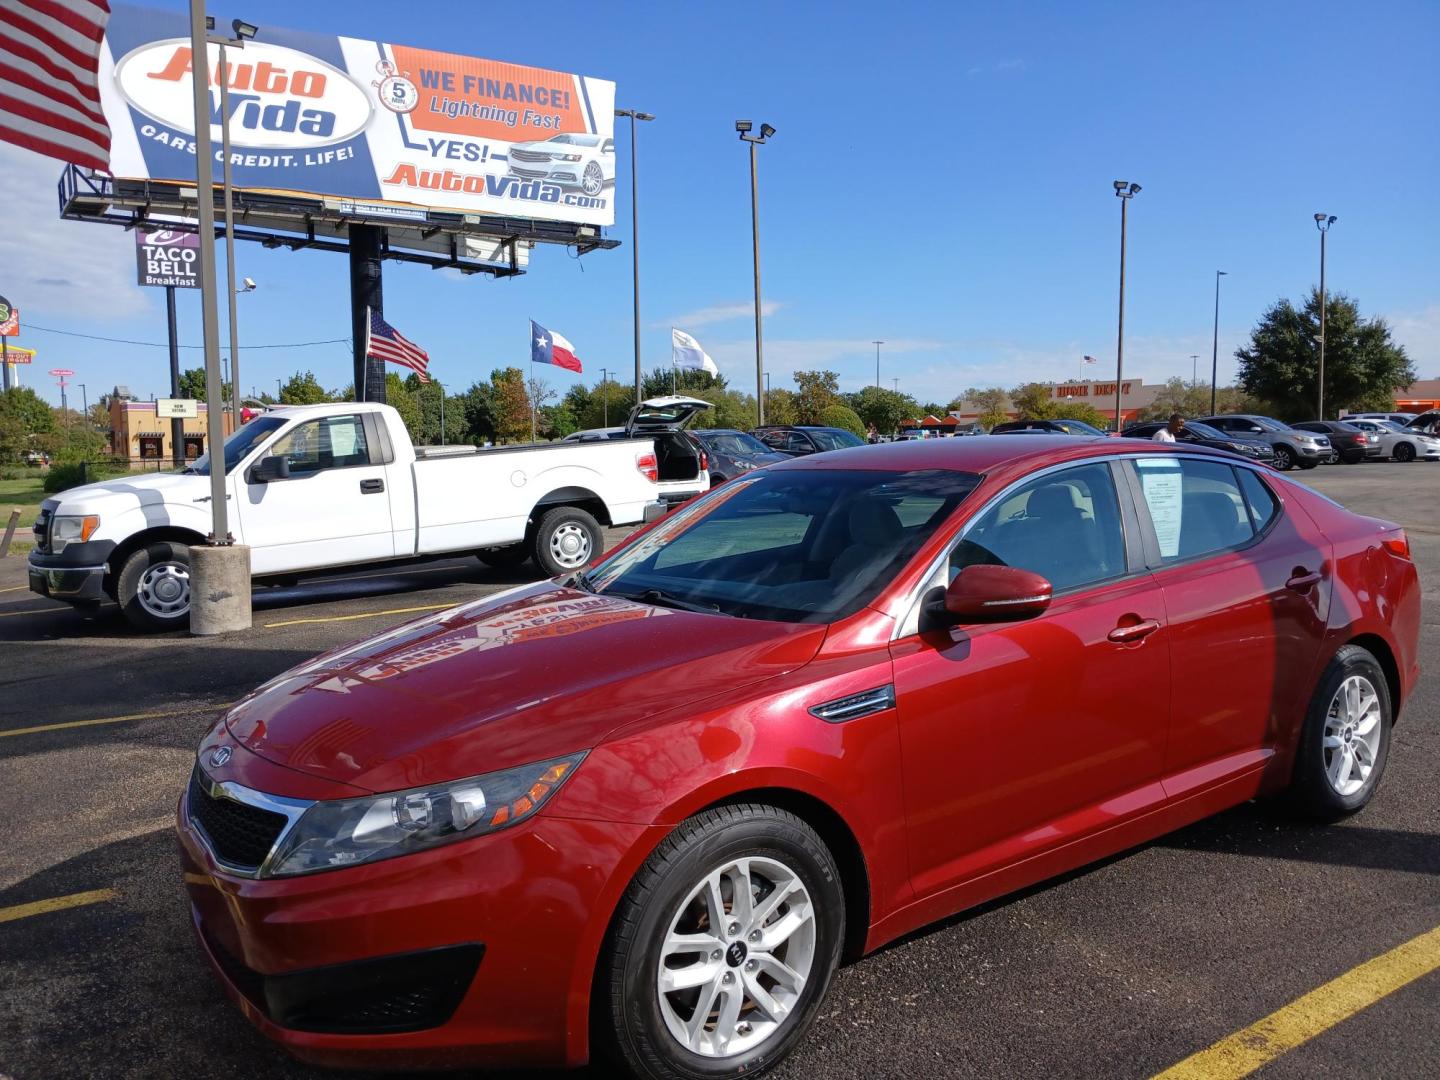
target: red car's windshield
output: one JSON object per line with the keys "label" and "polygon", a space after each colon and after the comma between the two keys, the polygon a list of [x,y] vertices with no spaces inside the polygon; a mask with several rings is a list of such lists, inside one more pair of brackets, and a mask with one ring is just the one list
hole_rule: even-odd
{"label": "red car's windshield", "polygon": [[682,511],[600,565],[589,575],[588,584],[597,591],[647,602],[747,617],[794,622],[830,622],[847,616],[872,600],[976,487],[980,476],[944,470],[905,471],[817,470],[768,472],[734,481]]}

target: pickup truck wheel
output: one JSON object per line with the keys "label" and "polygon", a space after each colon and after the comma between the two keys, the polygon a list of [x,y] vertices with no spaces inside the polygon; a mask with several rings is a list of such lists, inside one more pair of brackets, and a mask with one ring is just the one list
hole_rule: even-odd
{"label": "pickup truck wheel", "polygon": [[603,536],[599,525],[593,516],[584,510],[570,506],[561,506],[548,510],[540,518],[532,534],[531,547],[534,560],[546,575],[551,577],[572,572],[583,566],[603,550]]}
{"label": "pickup truck wheel", "polygon": [[477,558],[483,563],[488,566],[502,569],[518,567],[530,558],[531,553],[528,547],[522,542],[501,547],[482,550],[476,553]]}
{"label": "pickup truck wheel", "polygon": [[182,629],[188,626],[190,601],[189,560],[187,545],[163,541],[150,544],[132,553],[125,562],[118,577],[117,600],[125,619],[135,628],[146,631],[160,631]]}

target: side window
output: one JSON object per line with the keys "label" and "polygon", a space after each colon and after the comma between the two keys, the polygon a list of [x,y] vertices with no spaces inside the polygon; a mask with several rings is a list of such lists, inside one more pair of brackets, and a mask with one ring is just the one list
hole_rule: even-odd
{"label": "side window", "polygon": [[1137,459],[1135,463],[1163,562],[1177,561],[1241,546],[1253,538],[1257,529],[1234,469],[1225,463],[1178,458],[1151,457]]}
{"label": "side window", "polygon": [[1108,463],[1092,463],[1043,476],[1023,486],[984,513],[973,525],[951,555],[950,578],[965,566],[979,564],[1012,566],[1037,572],[1047,578],[1057,591],[1119,576],[1126,571],[1125,548],[1116,491]]}
{"label": "side window", "polygon": [[792,431],[784,434],[783,449],[805,453],[814,449],[807,437],[801,433]]}
{"label": "side window", "polygon": [[1265,529],[1279,511],[1279,502],[1265,483],[1253,472],[1247,469],[1239,469],[1238,472],[1252,526],[1257,534]]}
{"label": "side window", "polygon": [[291,475],[304,475],[328,469],[368,464],[370,459],[362,419],[357,415],[327,417],[303,423],[277,441],[269,451],[269,456],[281,456],[289,459]]}

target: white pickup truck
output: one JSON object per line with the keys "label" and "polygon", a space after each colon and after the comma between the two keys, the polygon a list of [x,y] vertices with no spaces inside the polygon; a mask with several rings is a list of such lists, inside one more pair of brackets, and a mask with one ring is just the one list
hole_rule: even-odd
{"label": "white pickup truck", "polygon": [[[633,438],[607,443],[559,443],[478,449],[472,446],[415,448],[394,408],[367,402],[279,408],[251,420],[224,443],[229,527],[236,541],[250,546],[252,577],[273,583],[294,580],[310,572],[471,552],[490,565],[515,565],[531,557],[548,576],[585,566],[604,546],[601,528],[653,520],[671,506],[709,488],[707,469],[678,429],[708,402],[661,397],[638,405],[629,420]],[[180,473],[138,474],[70,489],[44,501],[35,525],[36,544],[28,560],[31,591],[84,606],[113,597],[133,626],[153,631],[187,626],[190,600],[188,547],[205,541],[211,526],[209,462],[204,456]]]}

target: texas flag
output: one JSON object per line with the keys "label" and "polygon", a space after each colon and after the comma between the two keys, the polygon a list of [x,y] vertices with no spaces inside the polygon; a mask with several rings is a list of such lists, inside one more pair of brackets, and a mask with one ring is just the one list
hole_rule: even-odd
{"label": "texas flag", "polygon": [[531,332],[532,362],[554,365],[578,373],[582,372],[582,365],[571,342],[561,335],[547,330],[531,319]]}

